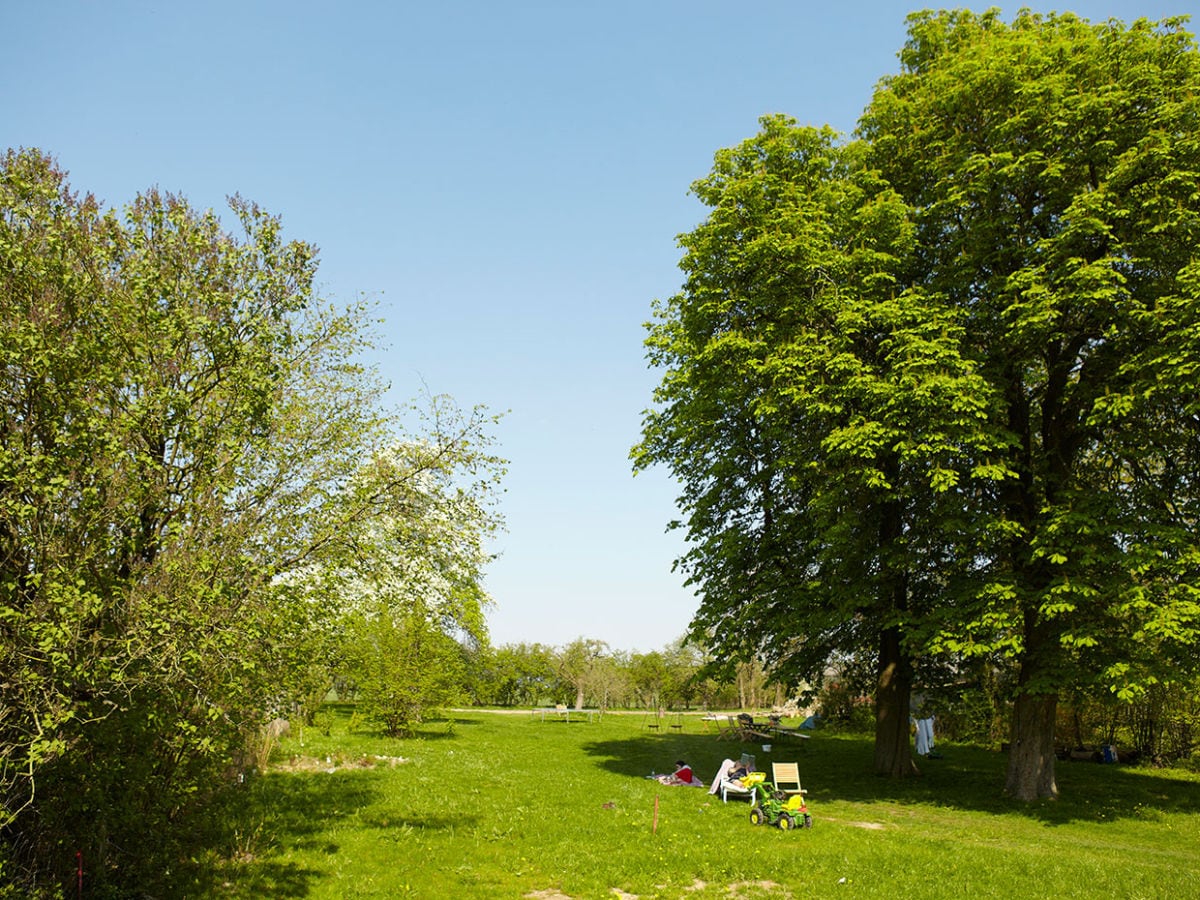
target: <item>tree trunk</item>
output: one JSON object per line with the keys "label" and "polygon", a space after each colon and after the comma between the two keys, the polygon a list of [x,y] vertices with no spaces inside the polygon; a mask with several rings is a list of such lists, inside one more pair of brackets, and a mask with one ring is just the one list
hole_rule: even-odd
{"label": "tree trunk", "polygon": [[909,728],[909,707],[911,691],[911,664],[901,645],[899,629],[892,627],[883,631],[880,637],[877,687],[875,701],[876,720],[874,770],[876,774],[896,778],[921,774],[912,758]]}
{"label": "tree trunk", "polygon": [[1022,694],[1017,697],[1013,713],[1012,738],[1007,769],[1006,792],[1018,800],[1057,799],[1058,793],[1055,777],[1054,735],[1056,716],[1057,696],[1053,694]]}
{"label": "tree trunk", "polygon": [[[913,673],[911,661],[903,646],[900,626],[891,625],[881,630],[877,668],[878,677],[875,695],[876,720],[874,768],[875,774],[895,778],[920,775],[912,756],[909,727],[909,711]],[[908,608],[908,586],[906,564],[896,548],[903,533],[903,507],[894,499],[881,504],[878,530],[881,571],[879,609],[890,613],[903,612]],[[894,484],[899,479],[898,464],[895,459],[889,459],[884,466]]]}
{"label": "tree trunk", "polygon": [[1012,715],[1011,739],[1005,787],[1006,793],[1019,800],[1057,799],[1058,793],[1055,777],[1055,761],[1054,742],[1058,696],[1054,688],[1059,649],[1058,633],[1048,623],[1040,619],[1036,609],[1026,609],[1024,613],[1024,649],[1021,657],[1017,695]]}

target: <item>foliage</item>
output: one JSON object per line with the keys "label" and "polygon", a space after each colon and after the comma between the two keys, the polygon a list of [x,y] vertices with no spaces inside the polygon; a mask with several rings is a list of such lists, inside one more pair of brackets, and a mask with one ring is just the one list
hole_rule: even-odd
{"label": "foliage", "polygon": [[[161,892],[166,873],[204,826],[200,812],[247,772],[246,751],[275,712],[324,693],[337,642],[339,606],[300,588],[313,563],[343,553],[346,540],[414,518],[406,550],[433,534],[464,536],[438,517],[458,514],[476,495],[446,491],[416,510],[411,482],[431,479],[442,490],[431,454],[449,450],[435,439],[395,449],[394,425],[379,409],[379,387],[354,360],[368,336],[364,308],[334,309],[313,292],[316,252],[306,243],[283,240],[280,222],[239,197],[229,201],[237,233],[173,195],[148,190],[119,214],[71,192],[64,173],[45,155],[33,150],[7,153],[0,162],[0,687],[0,821],[5,871],[28,888],[69,883],[80,853],[92,875],[95,896]],[[479,632],[477,569],[446,567],[437,600],[419,591],[437,615]],[[401,475],[364,484],[363,459]],[[427,554],[440,563],[443,543]]]}
{"label": "foliage", "polygon": [[1171,764],[1183,761],[1194,761],[1200,753],[1200,680],[1193,678],[1163,681],[1154,685],[1134,701],[1110,701],[1109,708],[1115,707],[1115,720],[1105,736],[1112,735],[1111,743],[1119,743],[1137,752],[1145,759],[1160,764]]}
{"label": "foliage", "polygon": [[471,684],[475,702],[481,705],[497,705],[507,707],[548,705],[554,692],[555,669],[552,648],[537,643],[531,644],[520,644],[495,647],[482,647],[472,654],[470,669],[472,673]]}
{"label": "foliage", "polygon": [[1196,237],[1200,223],[1200,146],[1194,126],[1199,114],[1200,55],[1179,21],[1089,24],[1072,16],[1021,14],[1007,26],[992,12],[913,15],[901,73],[883,82],[861,127],[883,175],[915,211],[925,282],[964,312],[976,359],[998,399],[992,419],[1008,433],[1007,477],[997,490],[980,492],[978,508],[999,523],[973,598],[942,643],[957,652],[1006,652],[1020,665],[1012,762],[1007,787],[1019,796],[1054,795],[1053,767],[1038,762],[1051,738],[1055,695],[1078,684],[1098,681],[1133,696],[1139,674],[1154,679],[1154,657],[1170,664],[1193,657],[1200,615],[1195,586],[1198,440],[1194,383],[1200,298],[1196,290]]}
{"label": "foliage", "polygon": [[609,647],[602,641],[580,637],[567,645],[557,654],[555,661],[556,675],[563,690],[570,689],[573,693],[573,697],[562,696],[556,699],[560,702],[573,700],[575,708],[583,707],[589,696],[595,697],[606,682],[604,661],[609,654]]}
{"label": "foliage", "polygon": [[313,550],[304,567],[287,580],[289,588],[306,598],[310,608],[326,608],[326,688],[333,672],[354,687],[366,712],[382,721],[390,734],[408,733],[429,712],[463,695],[466,675],[463,655],[486,643],[485,608],[491,602],[482,585],[484,567],[490,558],[483,545],[501,524],[493,504],[505,461],[489,453],[488,427],[497,421],[480,407],[462,414],[446,396],[432,397],[420,420],[420,432],[380,450],[358,470],[339,498],[346,509],[371,510],[370,516],[347,517],[344,529]]}
{"label": "foliage", "polygon": [[673,693],[672,676],[664,655],[656,650],[643,654],[632,654],[629,668],[635,694],[638,699],[638,705],[647,709],[664,709],[669,705],[668,699]]}
{"label": "foliage", "polygon": [[346,631],[347,671],[353,674],[357,698],[367,717],[379,723],[388,736],[410,735],[415,727],[440,708],[460,699],[463,681],[463,655],[461,646],[434,622],[419,604],[404,612],[395,612],[382,602],[374,611],[359,611],[350,616]]}
{"label": "foliage", "polygon": [[468,647],[468,688],[476,706],[537,706],[570,700],[577,692],[577,682],[583,685],[583,704],[599,708],[687,710],[699,706],[705,709],[768,709],[786,701],[781,684],[768,685],[766,674],[760,664],[743,664],[728,670],[681,637],[659,650],[644,653],[612,651],[603,642],[580,639],[558,648],[535,644]]}
{"label": "foliage", "polygon": [[870,695],[856,689],[851,682],[840,680],[827,680],[816,696],[816,709],[821,718],[822,725],[831,726],[856,733],[869,733],[872,726],[872,720],[870,708],[871,700]]}
{"label": "foliage", "polygon": [[478,407],[464,414],[447,396],[428,397],[428,409],[412,411],[419,417],[415,434],[403,436],[377,451],[356,473],[339,500],[350,510],[369,509],[372,515],[349,518],[345,528],[313,551],[305,574],[319,595],[337,594],[345,610],[383,598],[394,609],[403,610],[420,603],[441,624],[479,641],[485,636],[484,610],[490,601],[482,587],[483,569],[490,558],[483,544],[502,524],[493,506],[505,462],[489,452],[489,429],[499,419]]}
{"label": "foliage", "polygon": [[[691,635],[727,658],[765,659],[779,677],[819,681],[830,655],[876,645],[895,691],[875,691],[893,724],[906,719],[909,663],[893,634],[924,614],[947,577],[951,549],[938,523],[962,520],[962,494],[951,488],[982,468],[996,441],[981,425],[990,393],[961,352],[965,336],[955,312],[923,288],[903,285],[916,249],[906,207],[867,167],[861,145],[839,146],[832,131],[798,127],[784,116],[764,117],[760,134],[716,158],[713,173],[692,188],[713,209],[705,223],[683,238],[686,289],[657,308],[647,341],[651,361],[666,371],[634,456],[639,466],[666,463],[683,484],[690,549],[680,561],[703,598]],[[908,768],[901,732],[893,726],[884,770],[903,774]]]}
{"label": "foliage", "polygon": [[1008,739],[1015,673],[1010,665],[991,657],[975,657],[968,659],[952,659],[951,664],[938,667],[939,671],[931,677],[928,672],[922,672],[918,677],[924,693],[928,710],[935,715],[937,733],[950,741],[961,741],[999,749]]}
{"label": "foliage", "polygon": [[1200,225],[1200,54],[1179,21],[1090,24],[1073,16],[1021,13],[1007,26],[996,12],[914,13],[898,74],[882,80],[851,143],[778,116],[764,118],[759,135],[716,155],[712,174],[693,187],[712,212],[683,242],[683,292],[657,305],[647,341],[649,359],[664,371],[634,464],[666,464],[681,481],[689,549],[679,562],[703,597],[691,632],[733,658],[766,658],[776,670],[814,679],[831,655],[878,649],[877,770],[905,774],[901,728],[914,668],[926,654],[1011,660],[1017,669],[1008,791],[1026,799],[1055,796],[1053,734],[1057,694],[1087,684],[1110,686],[1129,700],[1176,666],[1194,666],[1200,616],[1197,588],[1200,438],[1195,377],[1200,368],[1200,261],[1195,252]]}
{"label": "foliage", "polygon": [[[692,707],[694,698],[704,693],[702,671],[705,659],[681,638],[660,651],[632,654],[628,662],[628,671],[635,705],[639,708],[685,710]],[[706,704],[718,700],[711,685],[703,699]],[[734,705],[732,699],[725,705]]]}

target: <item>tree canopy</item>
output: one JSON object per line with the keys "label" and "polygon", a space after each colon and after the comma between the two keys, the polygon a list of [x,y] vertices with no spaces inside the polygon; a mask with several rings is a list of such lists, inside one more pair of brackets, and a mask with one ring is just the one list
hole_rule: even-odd
{"label": "tree canopy", "polygon": [[912,15],[900,73],[882,80],[852,141],[780,116],[765,117],[759,135],[716,156],[712,173],[692,187],[711,212],[699,227],[682,237],[684,289],[656,306],[647,341],[649,360],[664,372],[635,455],[635,465],[665,464],[679,477],[690,549],[679,562],[702,596],[692,635],[732,653],[761,656],[789,674],[818,678],[832,654],[874,647],[878,655],[876,769],[907,773],[907,708],[914,661],[931,653],[1006,658],[1018,669],[1008,789],[1017,797],[1052,796],[1055,697],[1085,682],[1127,691],[1164,674],[1153,659],[1180,659],[1195,642],[1200,610],[1196,602],[1197,344],[1198,96],[1200,55],[1179,21],[1091,24],[1070,15],[946,13]]}

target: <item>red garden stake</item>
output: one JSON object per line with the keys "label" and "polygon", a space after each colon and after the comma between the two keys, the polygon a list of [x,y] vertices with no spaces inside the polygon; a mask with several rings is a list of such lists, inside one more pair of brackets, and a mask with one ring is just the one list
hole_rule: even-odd
{"label": "red garden stake", "polygon": [[654,809],[652,830],[652,834],[656,834],[658,821],[659,800],[659,796],[656,794],[654,804]]}
{"label": "red garden stake", "polygon": [[83,875],[82,852],[77,850],[77,897],[81,900],[83,893]]}

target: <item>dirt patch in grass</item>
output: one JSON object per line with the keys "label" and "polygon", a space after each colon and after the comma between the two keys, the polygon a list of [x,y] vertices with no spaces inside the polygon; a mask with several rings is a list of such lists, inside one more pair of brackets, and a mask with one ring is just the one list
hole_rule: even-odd
{"label": "dirt patch in grass", "polygon": [[294,772],[322,772],[331,773],[344,770],[364,770],[385,767],[394,767],[409,762],[406,758],[393,756],[366,755],[355,757],[318,757],[294,755],[287,760],[273,762],[270,767],[273,771]]}
{"label": "dirt patch in grass", "polygon": [[[734,900],[747,900],[758,897],[793,897],[792,892],[787,888],[779,883],[768,880],[750,881],[735,882],[726,886],[726,895]],[[704,891],[709,888],[709,883],[701,879],[696,879],[693,884],[683,889],[686,893]]]}
{"label": "dirt patch in grass", "polygon": [[863,821],[850,821],[829,817],[822,817],[821,822],[835,823],[857,828],[869,830],[885,830],[887,826],[883,823]]}
{"label": "dirt patch in grass", "polygon": [[729,885],[729,896],[741,900],[747,900],[757,897],[770,896],[793,897],[792,892],[782,885],[768,880],[737,882]]}

